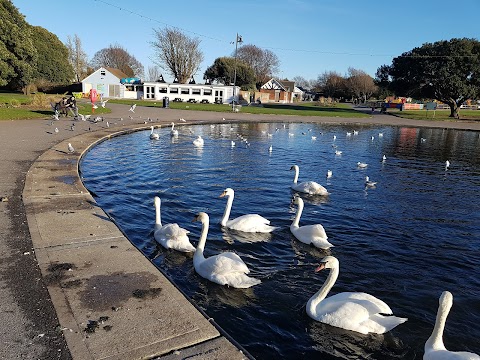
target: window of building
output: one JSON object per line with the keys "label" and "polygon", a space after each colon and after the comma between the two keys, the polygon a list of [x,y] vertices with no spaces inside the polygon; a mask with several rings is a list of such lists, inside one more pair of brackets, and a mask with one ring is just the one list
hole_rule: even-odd
{"label": "window of building", "polygon": [[193,90],[192,88],[192,95],[200,95],[201,93],[201,89],[197,88],[199,89],[194,88]]}
{"label": "window of building", "polygon": [[107,73],[103,70],[101,70],[100,74],[102,75],[100,76],[105,76],[106,74]]}
{"label": "window of building", "polygon": [[170,89],[170,93],[173,94],[178,94],[178,88],[175,87],[171,87]]}
{"label": "window of building", "polygon": [[190,93],[190,89],[188,88],[181,88],[181,94],[188,94]]}
{"label": "window of building", "polygon": [[159,89],[159,93],[167,93],[167,88],[165,87],[160,87]]}
{"label": "window of building", "polygon": [[204,95],[212,95],[212,89],[204,89],[203,92]]}

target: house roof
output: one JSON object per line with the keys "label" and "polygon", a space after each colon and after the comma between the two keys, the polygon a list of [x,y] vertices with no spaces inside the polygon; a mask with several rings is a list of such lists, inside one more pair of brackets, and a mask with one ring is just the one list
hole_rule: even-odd
{"label": "house roof", "polygon": [[295,82],[294,81],[278,80],[277,81],[282,84],[286,91],[294,92],[295,84]]}
{"label": "house roof", "polygon": [[112,74],[120,79],[123,78],[127,78],[128,76],[120,70],[115,68],[107,67],[103,67],[107,70],[112,73]]}

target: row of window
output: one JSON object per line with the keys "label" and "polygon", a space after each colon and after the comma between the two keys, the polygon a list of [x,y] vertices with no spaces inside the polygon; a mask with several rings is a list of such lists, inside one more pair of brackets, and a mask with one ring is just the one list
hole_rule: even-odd
{"label": "row of window", "polygon": [[[159,93],[168,93],[168,88],[170,94],[182,94],[189,95],[189,94],[193,95],[204,95],[208,96],[212,95],[212,89],[205,89],[195,88],[191,89],[189,88],[185,88],[169,87],[171,88],[164,87],[160,87],[159,89]],[[215,96],[218,96],[218,90],[215,91]],[[203,90],[203,94],[202,94],[202,90]]]}

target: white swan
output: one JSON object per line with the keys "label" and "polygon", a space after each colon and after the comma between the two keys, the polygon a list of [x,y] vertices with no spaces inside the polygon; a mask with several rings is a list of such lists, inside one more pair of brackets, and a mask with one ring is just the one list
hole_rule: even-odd
{"label": "white swan", "polygon": [[193,142],[193,144],[197,147],[203,147],[204,143],[204,142],[203,138],[199,135]]}
{"label": "white swan", "polygon": [[269,233],[276,229],[275,227],[269,225],[271,221],[257,214],[249,214],[243,215],[231,220],[229,220],[230,213],[234,198],[234,190],[230,188],[226,188],[220,196],[221,197],[228,197],[227,202],[221,223],[222,226],[238,231],[249,232]]}
{"label": "white swan", "polygon": [[452,306],[453,302],[453,295],[448,291],[444,291],[439,298],[439,305],[434,328],[431,335],[425,344],[424,348],[425,352],[423,358],[425,360],[433,360],[437,359],[439,360],[468,359],[472,360],[476,359],[480,359],[480,356],[474,353],[468,352],[458,352],[448,351],[445,347],[443,341],[443,333],[447,317]]}
{"label": "white swan", "polygon": [[170,224],[162,225],[161,221],[160,206],[161,202],[159,197],[157,195],[154,199],[154,203],[156,210],[156,218],[154,230],[154,239],[164,247],[168,249],[172,249],[183,252],[194,252],[195,248],[189,241],[187,234],[189,234],[189,231],[180,227],[175,223]]}
{"label": "white swan", "polygon": [[192,221],[201,221],[202,225],[202,230],[196,250],[193,257],[193,262],[195,270],[199,275],[206,279],[221,285],[226,285],[238,288],[247,288],[261,283],[261,280],[246,276],[250,271],[247,266],[238,255],[232,252],[226,252],[206,258],[203,254],[207,237],[209,222],[209,215],[200,211]]}
{"label": "white swan", "polygon": [[328,293],[335,283],[339,273],[339,262],[334,256],[327,256],[321,260],[320,266],[315,271],[317,272],[327,268],[331,270],[325,282],[319,291],[308,300],[306,307],[307,314],[312,318],[317,321],[341,328],[358,332],[364,334],[373,333],[382,334],[389,331],[398,325],[408,320],[394,316],[389,306],[381,300],[369,294],[360,292],[345,292],[336,294],[327,298],[326,297]]}
{"label": "white swan", "polygon": [[154,131],[154,126],[151,126],[151,128],[150,139],[154,140],[158,140],[159,138],[159,134],[155,132]]}
{"label": "white swan", "polygon": [[291,188],[296,191],[309,194],[316,195],[327,195],[329,194],[326,188],[325,188],[319,184],[313,181],[309,181],[303,182],[297,184],[297,182],[299,174],[299,168],[297,165],[293,165],[290,170],[294,169],[295,171],[295,176]]}
{"label": "white swan", "polygon": [[179,134],[178,130],[174,129],[175,124],[174,123],[173,121],[171,124],[172,125],[170,133],[171,136],[174,137],[178,136]]}
{"label": "white swan", "polygon": [[307,244],[311,244],[318,248],[323,249],[327,249],[334,246],[328,241],[328,237],[323,226],[319,224],[299,226],[299,221],[304,207],[304,203],[302,198],[298,196],[294,197],[294,202],[298,207],[296,215],[290,227],[290,231],[297,239],[303,243]]}

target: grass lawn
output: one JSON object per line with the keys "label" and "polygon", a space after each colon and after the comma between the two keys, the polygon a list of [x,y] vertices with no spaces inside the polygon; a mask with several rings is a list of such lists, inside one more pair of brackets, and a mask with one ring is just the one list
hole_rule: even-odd
{"label": "grass lawn", "polygon": [[[353,109],[347,104],[323,105],[319,105],[315,103],[306,103],[304,104],[263,104],[263,106],[242,106],[240,112],[244,113],[261,114],[291,115],[300,116],[311,116],[334,117],[354,118],[367,117],[370,116]],[[223,104],[208,104],[181,102],[175,102],[169,101],[169,107],[173,109],[181,109],[201,111],[226,112],[232,112],[231,105]],[[110,99],[110,103],[124,104],[131,105],[135,102],[138,106],[157,107],[163,107],[163,101],[127,100]]]}
{"label": "grass lawn", "polygon": [[[0,92],[0,121],[5,120],[39,119],[47,118],[52,116],[53,112],[49,103],[58,101],[62,98],[63,94],[55,95],[48,95],[39,93],[32,95],[26,95],[15,93]],[[85,115],[92,113],[92,109],[90,104],[78,103],[79,112]],[[96,114],[108,113],[112,110],[100,108],[95,110]]]}
{"label": "grass lawn", "polygon": [[[454,121],[458,120],[450,117],[450,110],[435,110],[435,112],[432,110],[403,110],[405,111],[388,110],[388,112],[397,116],[410,119],[419,120],[445,121]],[[468,110],[460,109],[459,113],[460,117],[460,120],[465,120],[480,121],[480,110]]]}

